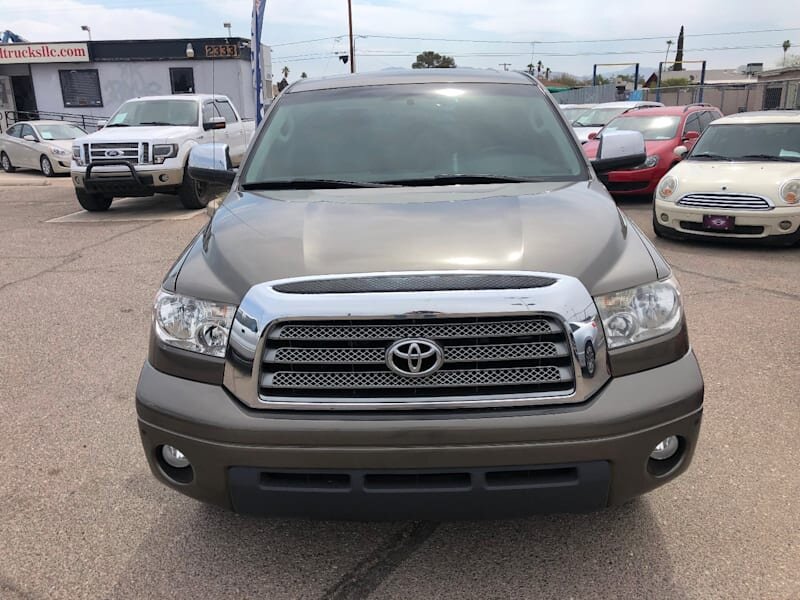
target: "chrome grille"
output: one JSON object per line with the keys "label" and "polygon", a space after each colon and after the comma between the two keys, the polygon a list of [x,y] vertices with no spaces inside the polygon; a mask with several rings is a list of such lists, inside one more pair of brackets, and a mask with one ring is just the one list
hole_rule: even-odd
{"label": "chrome grille", "polygon": [[[275,323],[267,332],[259,380],[259,394],[265,401],[282,397],[371,398],[417,398],[451,396],[568,394],[574,390],[575,380],[569,339],[560,322],[548,316],[432,319],[291,321]],[[391,371],[386,362],[387,350],[394,342],[409,338],[423,338],[436,342],[443,349],[443,363],[441,369],[427,376],[407,377]]]}
{"label": "chrome grille", "polygon": [[[96,164],[101,164],[110,162],[127,161],[138,165],[141,161],[141,151],[139,143],[131,142],[133,143],[96,143],[88,145],[88,158],[91,163]],[[117,156],[107,156],[108,151],[115,153],[121,153]]]}
{"label": "chrome grille", "polygon": [[759,196],[739,194],[724,194],[711,193],[707,194],[689,194],[682,197],[676,204],[688,207],[724,210],[770,210],[772,207],[768,200]]}

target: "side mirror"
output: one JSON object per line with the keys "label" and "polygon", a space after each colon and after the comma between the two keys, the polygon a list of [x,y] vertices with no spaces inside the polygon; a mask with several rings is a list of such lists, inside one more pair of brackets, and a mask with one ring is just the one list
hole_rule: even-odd
{"label": "side mirror", "polygon": [[39,141],[34,135],[28,134],[24,136],[23,135],[23,140],[31,142],[37,142]]}
{"label": "side mirror", "polygon": [[677,157],[682,158],[688,153],[688,149],[686,146],[680,145],[675,148],[673,152]]}
{"label": "side mirror", "polygon": [[229,145],[220,143],[210,143],[195,146],[190,152],[188,162],[188,170],[190,177],[198,181],[221,186],[230,186],[236,177],[237,172],[232,166]]}
{"label": "side mirror", "polygon": [[598,136],[599,135],[595,132],[592,132],[588,134],[588,140],[595,140]]}
{"label": "side mirror", "polygon": [[107,125],[108,121],[106,120],[98,120],[96,126],[98,130],[103,128]]}
{"label": "side mirror", "polygon": [[647,158],[644,138],[641,132],[621,130],[608,132],[601,136],[595,159],[591,161],[592,166],[597,173],[605,173],[613,170],[628,169],[642,164]]}
{"label": "side mirror", "polygon": [[226,128],[226,120],[222,117],[213,117],[203,123],[203,129],[207,131],[210,130],[217,130]]}
{"label": "side mirror", "polygon": [[691,141],[696,140],[700,137],[700,133],[696,131],[688,131],[686,132],[685,132],[683,140],[686,141]]}

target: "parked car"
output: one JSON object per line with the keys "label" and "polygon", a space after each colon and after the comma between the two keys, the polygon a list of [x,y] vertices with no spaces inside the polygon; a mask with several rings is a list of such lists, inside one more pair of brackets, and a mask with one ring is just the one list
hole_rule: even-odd
{"label": "parked car", "polygon": [[590,134],[590,140],[582,147],[589,158],[594,158],[600,144],[600,138],[607,132],[622,130],[640,131],[643,135],[646,143],[647,157],[644,163],[632,169],[611,171],[605,178],[606,187],[613,195],[640,194],[652,195],[659,181],[682,158],[675,154],[675,149],[681,146],[690,149],[700,135],[712,121],[723,116],[717,108],[707,104],[695,104],[685,106],[650,108],[641,109],[625,113],[612,120],[597,134]]}
{"label": "parked car", "polygon": [[[656,190],[653,218],[656,235],[674,238],[706,238],[748,240],[759,240],[775,244],[790,245],[800,241],[800,111],[769,111],[730,115],[712,123],[696,143],[687,157],[661,180]],[[679,147],[675,153],[684,154],[687,148]]]}
{"label": "parked car", "polygon": [[594,173],[644,160],[644,141],[640,132],[611,132],[591,165],[547,90],[527,73],[428,69],[298,80],[276,99],[236,174],[219,161],[226,149],[217,144],[194,147],[189,163],[193,177],[233,186],[209,222],[171,268],[156,296],[149,354],[136,390],[138,429],[153,475],[179,492],[244,513],[361,519],[496,517],[544,511],[584,511],[621,503],[670,481],[688,467],[699,434],[704,384],[689,343],[679,289],[665,261],[634,223],[620,212]]}
{"label": "parked car", "polygon": [[58,174],[70,173],[70,166],[72,142],[75,138],[85,136],[86,132],[81,128],[71,123],[62,121],[35,120],[19,122],[8,128],[6,132],[0,135],[0,164],[5,172],[13,173],[17,168],[23,168],[40,170],[47,178]]}
{"label": "parked car", "polygon": [[592,104],[562,104],[560,107],[568,121],[573,122],[596,105]]}
{"label": "parked car", "polygon": [[609,122],[614,118],[629,111],[642,108],[663,106],[661,102],[639,101],[621,101],[619,102],[611,102],[596,105],[575,120],[573,124],[577,136],[582,144],[588,142],[590,134],[597,133]]}
{"label": "parked car", "polygon": [[185,175],[189,152],[195,145],[214,140],[228,145],[230,162],[235,166],[240,163],[254,130],[254,123],[242,119],[230,100],[222,95],[185,94],[181,95],[145,97],[126,101],[99,131],[75,141],[72,147],[73,162],[71,170],[77,198],[81,206],[88,211],[103,211],[108,209],[115,197],[146,197],[158,193],[177,194],[184,207],[194,209],[205,207],[209,199],[202,185]]}

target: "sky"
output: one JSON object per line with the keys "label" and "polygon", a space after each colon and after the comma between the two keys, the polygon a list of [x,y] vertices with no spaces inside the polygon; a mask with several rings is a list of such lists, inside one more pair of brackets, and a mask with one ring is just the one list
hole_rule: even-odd
{"label": "sky", "polygon": [[[431,50],[454,57],[458,66],[519,69],[540,61],[554,72],[591,75],[594,63],[641,63],[642,67],[656,68],[666,57],[668,39],[676,41],[681,24],[686,27],[685,60],[707,60],[709,69],[735,68],[750,62],[763,62],[766,69],[780,66],[783,57],[782,42],[788,39],[793,47],[788,54],[800,54],[800,11],[787,9],[792,3],[785,0],[672,0],[668,2],[643,2],[639,0],[535,0],[438,0],[429,3],[416,0],[352,0],[358,71],[410,66],[418,52]],[[80,25],[89,25],[94,40],[226,36],[223,22],[231,21],[233,36],[250,37],[251,0],[0,0],[0,30],[8,29],[31,41],[73,41],[87,38]],[[288,66],[290,82],[304,72],[313,77],[348,72],[350,67],[336,58],[348,52],[347,0],[267,0],[262,42],[273,47],[273,73]],[[598,66],[599,73],[623,70],[624,66]],[[675,44],[669,55],[674,58]]]}

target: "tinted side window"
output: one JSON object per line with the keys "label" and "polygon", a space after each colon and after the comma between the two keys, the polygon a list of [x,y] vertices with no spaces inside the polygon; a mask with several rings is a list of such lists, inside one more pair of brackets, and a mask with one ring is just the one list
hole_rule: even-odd
{"label": "tinted side window", "polygon": [[15,125],[11,127],[6,131],[6,135],[13,137],[21,137],[21,132],[22,126],[20,125]]}
{"label": "tinted side window", "polygon": [[236,116],[232,108],[228,102],[224,101],[217,101],[216,104],[217,108],[225,119],[226,123],[233,123],[237,122]]}
{"label": "tinted side window", "polygon": [[701,130],[705,130],[708,125],[716,118],[716,114],[709,111],[704,111],[699,115]]}
{"label": "tinted side window", "polygon": [[690,131],[701,132],[701,128],[699,120],[698,114],[694,113],[688,117],[684,129],[684,134]]}
{"label": "tinted side window", "polygon": [[23,137],[30,135],[38,138],[39,137],[35,135],[35,133],[33,129],[30,125],[26,124],[23,124],[20,136]]}
{"label": "tinted side window", "polygon": [[221,116],[216,108],[212,102],[208,102],[203,105],[203,122],[207,122],[214,118]]}

